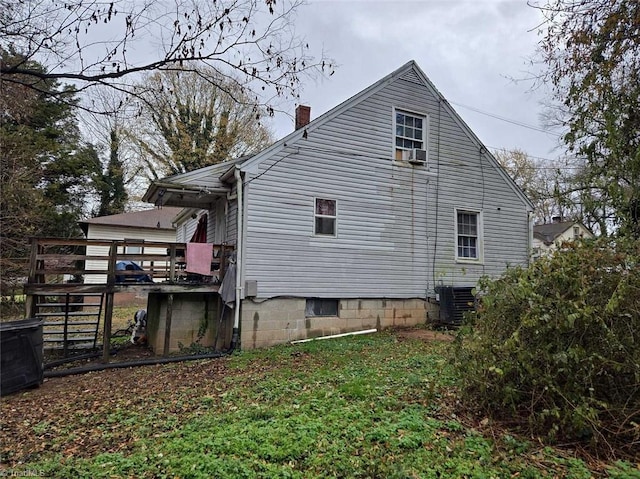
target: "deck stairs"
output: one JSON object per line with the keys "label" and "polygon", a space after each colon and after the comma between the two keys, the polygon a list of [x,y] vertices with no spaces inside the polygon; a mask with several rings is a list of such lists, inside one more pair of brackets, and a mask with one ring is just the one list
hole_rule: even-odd
{"label": "deck stairs", "polygon": [[43,321],[43,334],[44,350],[62,352],[65,357],[75,354],[80,350],[94,349],[98,347],[98,337],[101,314],[103,307],[104,294],[100,293],[48,293],[39,297],[35,304],[35,317]]}

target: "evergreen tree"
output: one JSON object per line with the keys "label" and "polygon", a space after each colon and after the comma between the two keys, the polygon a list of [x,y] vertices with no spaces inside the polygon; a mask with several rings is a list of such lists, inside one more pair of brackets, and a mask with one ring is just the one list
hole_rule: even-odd
{"label": "evergreen tree", "polygon": [[[75,91],[52,80],[29,80],[22,78],[17,82],[3,76],[0,79],[0,163],[1,169],[0,232],[0,274],[3,290],[21,281],[26,274],[26,265],[23,259],[28,257],[28,237],[33,236],[77,237],[81,234],[78,224],[86,208],[88,196],[93,192],[93,179],[100,166],[95,151],[81,141],[73,106],[77,100]],[[2,63],[20,58],[19,53],[2,50],[0,54]],[[29,63],[29,68],[45,70],[40,64]]]}

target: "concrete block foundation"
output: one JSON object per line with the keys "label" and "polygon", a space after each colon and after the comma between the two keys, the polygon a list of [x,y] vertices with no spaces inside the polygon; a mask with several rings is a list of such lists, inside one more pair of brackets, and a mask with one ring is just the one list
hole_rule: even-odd
{"label": "concrete block foundation", "polygon": [[437,310],[437,306],[421,299],[346,299],[338,300],[338,316],[306,316],[306,298],[277,298],[268,300],[243,299],[241,314],[241,348],[246,349],[261,348],[293,341],[376,328],[380,330],[391,327],[405,327],[423,324],[427,321],[428,312],[431,316]]}
{"label": "concrete block foundation", "polygon": [[[199,346],[213,348],[219,321],[219,298],[218,294],[194,293],[173,293],[170,335],[169,353],[177,353],[195,343]],[[165,337],[168,300],[169,294],[165,293],[149,293],[147,308],[147,328],[148,344],[157,355],[163,355]],[[231,328],[229,324],[229,314],[226,314],[218,338],[218,347],[229,347]]]}

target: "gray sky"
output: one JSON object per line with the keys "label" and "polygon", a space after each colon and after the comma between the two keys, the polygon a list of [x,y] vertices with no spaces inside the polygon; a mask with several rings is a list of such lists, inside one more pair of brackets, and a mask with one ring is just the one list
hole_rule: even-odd
{"label": "gray sky", "polygon": [[[548,158],[558,157],[557,136],[514,125],[474,111],[461,105],[539,128],[544,128],[540,121],[545,93],[539,89],[531,91],[532,82],[528,81],[534,68],[531,63],[538,41],[537,30],[542,18],[537,10],[528,6],[525,0],[423,0],[417,1],[395,0],[379,1],[359,0],[310,0],[309,4],[300,8],[296,21],[297,34],[306,38],[313,52],[323,51],[339,65],[334,75],[326,79],[305,82],[300,102],[311,106],[312,120],[411,60],[415,61],[488,148],[519,148],[534,156]],[[285,115],[278,115],[273,124],[278,139],[293,130],[293,119]]]}

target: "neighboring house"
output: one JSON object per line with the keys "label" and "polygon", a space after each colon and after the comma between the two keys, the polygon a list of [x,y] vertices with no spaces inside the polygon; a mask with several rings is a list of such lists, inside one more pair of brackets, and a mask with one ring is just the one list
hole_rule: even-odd
{"label": "neighboring house", "polygon": [[552,223],[533,226],[533,254],[534,258],[545,254],[558,248],[561,243],[567,241],[572,241],[583,238],[593,238],[594,236],[590,230],[580,222],[572,221],[561,221],[561,217],[554,217]]}
{"label": "neighboring house", "polygon": [[[167,207],[98,217],[96,217],[79,223],[87,239],[106,240],[130,240],[156,242],[176,242],[176,229],[173,223],[174,218],[181,212],[183,208]],[[87,255],[96,256],[109,256],[109,246],[87,246]],[[107,261],[93,260],[88,260],[85,266],[86,270],[107,270]],[[106,283],[106,275],[88,275],[85,279],[85,283]],[[143,253],[142,246],[138,245],[128,247],[120,253]],[[166,249],[153,248],[146,251],[146,253],[153,253],[166,254]]]}
{"label": "neighboring house", "polygon": [[508,265],[527,264],[531,243],[530,202],[413,60],[311,122],[309,108],[301,106],[296,110],[296,130],[256,155],[159,180],[148,189],[143,200],[157,204],[195,208],[198,214],[183,215],[177,223],[179,241],[189,237],[200,214],[208,213],[210,242],[224,241],[235,246],[238,256],[237,290],[240,307],[235,309],[235,332],[240,334],[242,347],[259,347],[303,338],[382,327],[424,324],[428,313],[437,313],[436,292],[440,286],[473,287],[482,275],[500,275]]}

